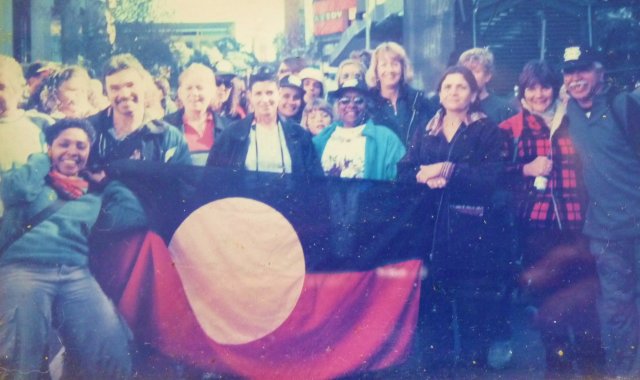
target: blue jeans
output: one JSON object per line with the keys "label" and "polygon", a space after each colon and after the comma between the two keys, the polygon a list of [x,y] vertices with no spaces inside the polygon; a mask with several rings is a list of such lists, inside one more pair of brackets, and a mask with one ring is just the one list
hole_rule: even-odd
{"label": "blue jeans", "polygon": [[0,266],[0,377],[23,379],[36,379],[46,374],[48,361],[55,353],[48,350],[49,334],[55,328],[66,351],[64,361],[63,378],[92,379],[118,379],[131,377],[130,331],[118,314],[112,302],[107,298],[87,267],[73,267],[61,265],[41,265],[21,263],[12,263]]}
{"label": "blue jeans", "polygon": [[640,363],[638,359],[640,338],[640,238],[621,240],[604,240],[592,238],[590,244],[591,252],[595,257],[601,289],[598,305],[602,328],[602,337],[607,358],[608,369],[611,375],[636,377],[640,375]]}

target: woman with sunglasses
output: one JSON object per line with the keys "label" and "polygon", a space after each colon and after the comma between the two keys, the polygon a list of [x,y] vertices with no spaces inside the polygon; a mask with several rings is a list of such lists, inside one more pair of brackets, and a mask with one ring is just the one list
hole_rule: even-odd
{"label": "woman with sunglasses", "polygon": [[[401,177],[438,190],[434,197],[434,221],[432,247],[425,260],[429,274],[422,288],[425,293],[422,316],[427,336],[423,346],[427,365],[433,369],[447,371],[455,365],[469,368],[486,366],[490,345],[496,336],[508,336],[506,321],[508,310],[507,285],[509,281],[508,260],[505,256],[510,252],[504,247],[510,232],[502,224],[502,208],[494,207],[494,199],[507,155],[506,135],[477,108],[478,86],[471,71],[461,66],[455,66],[446,70],[438,86],[441,106],[429,123],[415,134],[407,156],[400,165]],[[460,344],[460,355],[454,355],[454,317],[457,321]]]}
{"label": "woman with sunglasses", "polygon": [[119,182],[111,181],[100,194],[89,190],[89,183],[80,176],[86,165],[92,141],[96,135],[92,126],[86,120],[64,119],[43,130],[49,146],[48,154],[32,154],[25,165],[2,173],[1,191],[6,210],[0,229],[0,378],[38,379],[46,374],[49,359],[53,356],[48,350],[50,332],[55,331],[65,349],[63,378],[84,379],[121,379],[131,377],[130,331],[89,270],[89,236],[92,230],[113,231],[146,226],[146,216],[135,196]]}
{"label": "woman with sunglasses", "polygon": [[330,95],[336,100],[337,121],[320,132],[313,140],[325,174],[331,176],[346,178],[358,178],[382,180],[395,180],[397,173],[397,163],[405,154],[404,146],[398,137],[389,129],[383,126],[375,125],[369,116],[368,108],[369,94],[366,84],[362,80],[351,79],[342,83],[341,87]]}

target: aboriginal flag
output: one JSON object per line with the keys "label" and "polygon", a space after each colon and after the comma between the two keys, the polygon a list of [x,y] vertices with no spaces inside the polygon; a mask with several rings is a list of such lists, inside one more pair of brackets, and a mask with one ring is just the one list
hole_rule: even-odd
{"label": "aboriginal flag", "polygon": [[354,180],[297,178],[293,176],[198,167],[173,166],[124,160],[112,165],[109,175],[126,183],[138,194],[150,214],[151,230],[98,238],[97,251],[92,264],[97,278],[116,303],[133,330],[136,340],[179,362],[208,371],[248,378],[331,378],[386,368],[402,363],[409,351],[418,316],[421,259],[429,241],[431,193],[416,185]]}

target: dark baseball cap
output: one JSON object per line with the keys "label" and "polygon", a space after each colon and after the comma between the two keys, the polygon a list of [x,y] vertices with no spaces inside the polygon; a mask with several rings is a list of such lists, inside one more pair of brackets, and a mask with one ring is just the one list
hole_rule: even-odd
{"label": "dark baseball cap", "polygon": [[296,89],[302,91],[304,91],[302,85],[302,80],[296,75],[285,75],[279,82],[279,87],[288,87]]}
{"label": "dark baseball cap", "polygon": [[595,62],[600,62],[598,54],[592,48],[580,45],[574,45],[565,48],[563,58],[562,71],[565,72],[587,69],[591,68]]}

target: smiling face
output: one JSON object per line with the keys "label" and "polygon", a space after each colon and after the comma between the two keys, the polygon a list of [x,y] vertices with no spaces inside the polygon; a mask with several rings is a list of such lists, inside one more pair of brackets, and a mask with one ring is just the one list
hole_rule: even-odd
{"label": "smiling face", "polygon": [[539,113],[545,112],[551,105],[553,101],[553,87],[543,87],[541,84],[537,83],[532,86],[525,88],[524,93],[524,101],[528,104],[532,111]]}
{"label": "smiling face", "polygon": [[581,105],[587,107],[591,105],[593,97],[599,90],[601,88],[603,81],[603,72],[592,66],[591,68],[567,71],[563,74],[565,87],[570,96],[576,100]]}
{"label": "smiling face", "polygon": [[279,114],[287,118],[291,118],[297,115],[301,107],[302,103],[302,91],[298,89],[290,87],[282,87],[279,89],[280,97],[280,102],[278,108]]}
{"label": "smiling face", "polygon": [[66,176],[76,176],[86,165],[90,150],[90,141],[86,132],[79,128],[67,128],[60,133],[53,141],[49,148],[48,152],[52,165],[52,169]]}
{"label": "smiling face", "polygon": [[358,91],[348,90],[337,101],[337,110],[339,119],[344,123],[344,127],[354,127],[363,123],[366,115],[366,101],[363,96]]}
{"label": "smiling face", "polygon": [[250,91],[250,98],[251,104],[257,118],[263,118],[274,119],[277,115],[277,110],[280,96],[279,94],[278,87],[275,81],[260,81],[253,84]]}
{"label": "smiling face", "polygon": [[401,57],[398,56],[389,52],[381,53],[379,59],[376,69],[376,75],[380,83],[380,87],[398,87],[403,77],[403,67]]}
{"label": "smiling face", "polygon": [[447,112],[458,113],[468,112],[471,104],[475,101],[477,94],[471,90],[469,83],[465,79],[463,75],[459,73],[451,73],[444,78],[441,85],[439,94],[441,104]]}
{"label": "smiling face", "polygon": [[187,73],[181,77],[180,85],[178,89],[178,96],[187,113],[194,112],[205,112],[211,105],[217,93],[215,86],[215,79],[197,75],[196,71],[192,71]]}
{"label": "smiling face", "polygon": [[132,68],[128,68],[116,72],[106,77],[105,81],[107,96],[112,106],[114,112],[127,116],[144,115],[144,102],[145,82],[141,74],[138,70]]}

